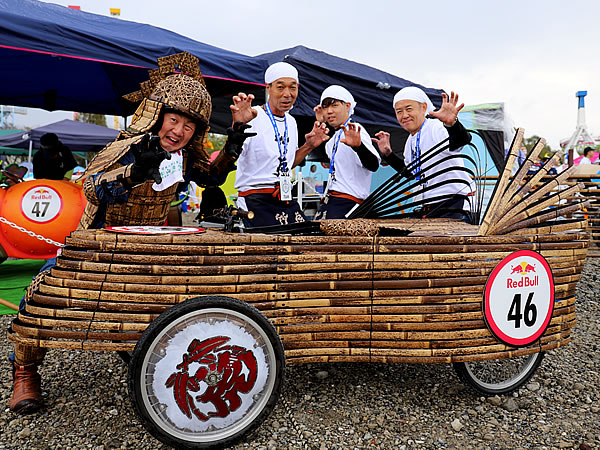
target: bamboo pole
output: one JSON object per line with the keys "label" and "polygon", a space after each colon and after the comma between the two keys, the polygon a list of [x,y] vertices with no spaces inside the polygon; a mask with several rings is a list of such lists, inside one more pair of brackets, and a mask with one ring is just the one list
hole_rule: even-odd
{"label": "bamboo pole", "polygon": [[[510,199],[513,197],[517,190],[521,189],[523,181],[532,165],[538,157],[540,152],[546,146],[546,139],[540,138],[526,159],[523,165],[519,169],[511,181],[503,195],[503,200],[506,205],[506,209],[510,209]],[[558,160],[558,155],[554,155],[552,159],[552,166],[549,161],[539,170],[544,170],[547,166],[546,173],[549,168],[554,166]]]}
{"label": "bamboo pole", "polygon": [[503,201],[503,197],[506,187],[509,182],[509,177],[517,157],[518,152],[522,142],[524,134],[524,129],[518,128],[515,135],[509,152],[506,161],[504,169],[497,183],[488,206],[484,219],[478,230],[478,235],[483,236],[487,235],[490,227],[496,219],[498,214],[502,212],[501,208]]}
{"label": "bamboo pole", "polygon": [[561,192],[559,192],[551,196],[547,200],[540,202],[542,203],[535,204],[541,197],[538,192],[524,200],[519,204],[518,208],[514,208],[501,219],[495,227],[493,231],[513,225],[518,222],[532,216],[545,209],[555,204],[557,204],[567,196],[580,190],[581,185],[575,185]]}
{"label": "bamboo pole", "polygon": [[523,228],[539,224],[548,220],[558,218],[562,216],[571,214],[579,210],[584,206],[590,205],[587,201],[569,206],[560,206],[544,214],[524,220],[498,231],[501,234],[505,234]]}
{"label": "bamboo pole", "polygon": [[0,305],[2,305],[11,309],[15,311],[18,311],[19,309],[20,308],[16,305],[8,301],[1,298],[0,299]]}

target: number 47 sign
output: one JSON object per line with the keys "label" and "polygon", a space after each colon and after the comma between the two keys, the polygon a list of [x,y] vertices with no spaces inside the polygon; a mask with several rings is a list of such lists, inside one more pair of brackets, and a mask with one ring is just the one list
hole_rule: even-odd
{"label": "number 47 sign", "polygon": [[511,254],[502,260],[491,273],[486,283],[483,308],[485,321],[493,334],[504,343],[514,346],[526,346],[538,339],[548,327],[552,316],[554,304],[554,284],[551,269],[546,260],[538,253],[527,250],[521,250]]}

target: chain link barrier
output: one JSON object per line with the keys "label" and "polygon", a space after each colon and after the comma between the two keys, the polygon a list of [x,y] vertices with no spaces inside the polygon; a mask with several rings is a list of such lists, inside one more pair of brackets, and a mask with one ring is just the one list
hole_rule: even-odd
{"label": "chain link barrier", "polygon": [[45,237],[25,228],[18,225],[12,222],[1,216],[0,217],[0,223],[4,223],[17,230],[37,239],[56,246],[62,248],[66,246],[61,243],[57,242]]}

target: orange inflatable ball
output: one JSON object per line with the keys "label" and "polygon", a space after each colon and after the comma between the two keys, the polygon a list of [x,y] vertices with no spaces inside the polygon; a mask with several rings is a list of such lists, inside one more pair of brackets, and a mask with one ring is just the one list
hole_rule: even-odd
{"label": "orange inflatable ball", "polygon": [[34,234],[62,244],[70,233],[76,229],[86,204],[81,186],[67,181],[60,181],[40,179],[19,183],[7,189],[0,189],[0,245],[9,257],[32,259],[46,259],[56,256],[59,247],[29,234]]}
{"label": "orange inflatable ball", "polygon": [[[4,262],[7,258],[8,256],[2,245],[0,245],[0,263]],[[0,206],[2,203],[3,198],[6,194],[6,189],[4,189],[0,188]]]}

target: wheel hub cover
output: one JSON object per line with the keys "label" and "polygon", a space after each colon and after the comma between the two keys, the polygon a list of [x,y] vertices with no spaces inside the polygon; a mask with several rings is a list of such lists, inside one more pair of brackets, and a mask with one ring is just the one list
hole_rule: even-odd
{"label": "wheel hub cover", "polygon": [[[165,355],[156,363],[152,385],[152,389],[163,411],[177,428],[195,431],[224,428],[241,419],[253,405],[267,383],[269,369],[263,349],[258,346],[255,338],[240,327],[227,321],[215,323],[208,327],[206,323],[189,326],[175,334],[160,353]],[[211,332],[207,337],[207,327]]]}

